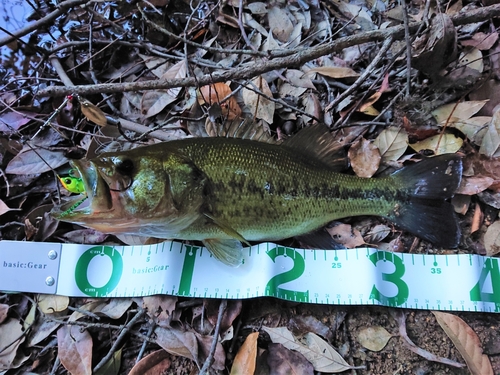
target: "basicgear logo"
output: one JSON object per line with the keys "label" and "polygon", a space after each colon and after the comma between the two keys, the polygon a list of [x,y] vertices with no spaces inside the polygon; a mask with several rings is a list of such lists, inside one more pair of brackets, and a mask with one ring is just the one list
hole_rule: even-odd
{"label": "basicgear logo", "polygon": [[[96,297],[104,297],[113,291],[120,281],[123,271],[123,259],[119,252],[112,247],[108,246],[97,246],[89,249],[82,254],[78,260],[75,269],[75,281],[80,291],[89,296]],[[106,256],[110,258],[112,266],[110,272],[109,279],[105,285],[98,287],[92,285],[88,278],[90,263],[96,256]]]}

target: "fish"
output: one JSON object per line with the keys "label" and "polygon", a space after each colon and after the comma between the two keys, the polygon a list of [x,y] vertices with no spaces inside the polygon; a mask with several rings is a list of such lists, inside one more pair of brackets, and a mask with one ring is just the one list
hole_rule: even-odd
{"label": "fish", "polygon": [[[90,160],[72,160],[72,167],[76,169],[85,187],[86,203],[69,210],[63,206],[54,208],[52,214],[55,218],[111,234],[125,234],[169,239],[202,241],[215,258],[230,266],[238,266],[243,262],[242,247],[250,242],[277,241],[293,237],[313,235],[317,236],[328,223],[341,218],[367,215],[385,218],[403,230],[443,248],[457,248],[461,235],[458,219],[450,202],[462,179],[462,160],[457,154],[445,154],[432,157],[402,168],[387,176],[374,178],[363,178],[338,171],[338,148],[327,126],[316,125],[305,128],[279,145],[238,138],[188,138],[149,145],[121,152],[104,153]],[[329,244],[320,240],[319,244]]]}

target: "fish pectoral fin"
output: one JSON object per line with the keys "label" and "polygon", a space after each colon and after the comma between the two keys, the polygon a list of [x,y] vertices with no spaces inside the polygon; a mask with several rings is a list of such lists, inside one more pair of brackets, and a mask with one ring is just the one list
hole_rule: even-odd
{"label": "fish pectoral fin", "polygon": [[233,267],[237,267],[241,265],[243,260],[242,250],[242,246],[241,242],[235,239],[205,239],[202,241],[206,248],[211,252],[214,257],[225,264]]}
{"label": "fish pectoral fin", "polygon": [[208,213],[202,213],[208,218],[216,225],[226,234],[243,243],[250,247],[251,246],[245,238],[239,233],[231,227],[228,223],[221,219],[216,218],[210,214]]}

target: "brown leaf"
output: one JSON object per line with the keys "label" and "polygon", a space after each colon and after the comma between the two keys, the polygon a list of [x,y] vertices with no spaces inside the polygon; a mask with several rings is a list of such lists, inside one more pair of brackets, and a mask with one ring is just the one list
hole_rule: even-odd
{"label": "brown leaf", "polygon": [[156,343],[165,350],[170,353],[175,355],[179,355],[190,359],[199,365],[198,358],[198,345],[196,337],[194,333],[190,331],[185,331],[175,328],[164,328],[159,326],[155,328],[156,339]]}
{"label": "brown leaf", "polygon": [[241,109],[233,95],[227,99],[224,99],[230,95],[233,92],[227,84],[219,82],[214,84],[201,87],[197,95],[198,102],[200,105],[207,104],[211,106],[216,104],[220,106],[223,115],[229,122],[241,116]]}
{"label": "brown leaf", "polygon": [[484,244],[486,251],[486,256],[493,256],[500,253],[500,221],[496,220],[493,224],[491,224],[488,228],[484,236]]}
{"label": "brown leaf", "polygon": [[39,148],[35,150],[29,150],[17,154],[8,164],[5,172],[9,174],[17,174],[21,175],[28,174],[37,174],[49,171],[57,168],[68,162],[68,160],[61,151],[51,151]]}
{"label": "brown leaf", "polygon": [[485,190],[492,185],[495,180],[493,178],[484,176],[476,176],[472,177],[463,177],[460,185],[455,194],[473,195],[477,194]]}
{"label": "brown leaf", "polygon": [[269,375],[288,375],[293,374],[310,375],[314,375],[314,369],[312,365],[301,353],[289,350],[279,343],[268,344],[269,354],[267,360],[270,370]]}
{"label": "brown leaf", "polygon": [[363,245],[365,242],[359,231],[348,224],[340,224],[334,226],[330,228],[325,228],[328,232],[337,243],[344,245],[348,248],[354,248]]}
{"label": "brown leaf", "polygon": [[20,129],[24,125],[32,120],[27,115],[35,116],[37,114],[33,114],[28,112],[19,111],[14,112],[6,112],[0,115],[0,131],[8,134],[16,131]]}
{"label": "brown leaf", "polygon": [[325,76],[338,79],[343,78],[354,78],[360,76],[353,69],[346,67],[323,66],[325,67],[318,67],[310,69],[306,74],[308,75],[314,73],[318,73]]}
{"label": "brown leaf", "polygon": [[488,125],[488,129],[482,141],[479,151],[479,153],[485,155],[489,157],[496,157],[499,150],[500,144],[500,106],[494,113],[490,122]]}
{"label": "brown leaf", "polygon": [[431,112],[434,117],[438,123],[443,124],[452,119],[457,120],[466,120],[470,118],[484,107],[488,100],[478,100],[476,101],[470,101],[455,103],[450,103],[437,108]]}
{"label": "brown leaf", "polygon": [[462,319],[455,315],[437,311],[432,311],[440,325],[459,351],[466,362],[469,369],[473,375],[493,375],[493,370],[489,358],[483,353],[480,341],[478,337],[471,327],[465,323]]}
{"label": "brown leaf", "polygon": [[65,296],[54,295],[40,294],[37,298],[37,303],[42,312],[46,313],[50,313],[59,312],[66,310],[69,304],[69,297]]}
{"label": "brown leaf", "polygon": [[371,142],[363,138],[361,138],[349,148],[348,155],[352,167],[357,176],[369,178],[373,176],[379,168],[381,157],[379,149]]}
{"label": "brown leaf", "polygon": [[166,322],[170,321],[172,313],[175,309],[178,298],[174,296],[162,295],[155,295],[153,296],[143,297],[143,308],[146,308],[149,316],[156,319],[160,324]]}
{"label": "brown leaf", "polygon": [[107,126],[107,119],[104,112],[98,107],[86,99],[79,96],[80,108],[84,116],[89,120],[100,126]]}
{"label": "brown leaf", "polygon": [[10,211],[14,210],[18,210],[19,209],[15,209],[9,208],[0,198],[0,215],[2,215]]}
{"label": "brown leaf", "polygon": [[373,327],[362,328],[358,333],[358,340],[361,345],[369,350],[378,352],[384,348],[387,344],[389,340],[393,337],[384,327],[378,326],[371,326]]}
{"label": "brown leaf", "polygon": [[412,149],[418,152],[429,150],[433,152],[436,155],[438,155],[457,152],[463,145],[463,139],[457,137],[453,134],[449,133],[444,133],[446,134],[441,134],[430,137],[418,142],[410,144],[409,145]]}
{"label": "brown leaf", "polygon": [[255,371],[256,364],[257,348],[257,340],[259,336],[259,332],[255,332],[248,335],[243,344],[236,355],[231,370],[230,375],[253,375]]}
{"label": "brown leaf", "polygon": [[[247,88],[243,88],[242,92],[242,96],[246,106],[248,107],[251,113],[254,118],[261,119],[265,121],[269,124],[273,123],[275,108],[275,103],[267,98]],[[266,80],[262,76],[258,76],[247,86],[252,88],[252,84],[256,86],[259,91],[260,91],[268,97],[273,97],[272,93]]]}
{"label": "brown leaf", "polygon": [[7,370],[10,368],[16,356],[19,346],[24,342],[25,338],[20,321],[13,318],[8,318],[4,323],[0,325],[0,371]]}
{"label": "brown leaf", "polygon": [[171,362],[169,358],[169,354],[165,350],[161,349],[151,353],[142,359],[133,367],[129,373],[129,375],[151,375],[166,374],[166,372],[171,366]]}
{"label": "brown leaf", "polygon": [[[220,327],[220,331],[223,332],[229,329],[229,328],[233,323],[236,318],[240,315],[242,307],[242,300],[228,300],[226,308],[223,315]],[[204,301],[207,311],[207,318],[214,327],[216,325],[220,302],[221,301],[209,299]]]}
{"label": "brown leaf", "polygon": [[87,330],[82,330],[82,328],[77,326],[61,326],[58,330],[57,334],[58,344],[58,356],[65,369],[72,374],[85,375],[92,375],[92,350],[93,344],[92,339]]}
{"label": "brown leaf", "polygon": [[393,161],[398,160],[401,155],[405,152],[408,146],[408,134],[404,129],[395,127],[388,127],[382,131],[374,141],[374,145],[378,148],[382,157],[382,162]]}
{"label": "brown leaf", "polygon": [[[213,341],[213,336],[202,335],[196,332],[195,333],[198,343],[198,357],[199,363],[204,363],[206,360],[210,351]],[[214,360],[211,366],[212,369],[222,371],[225,367],[225,361],[226,357],[224,349],[221,343],[218,341],[216,345],[216,350],[213,358]]]}
{"label": "brown leaf", "polygon": [[61,236],[69,242],[77,243],[94,244],[99,244],[105,241],[109,235],[99,231],[89,228],[85,229],[80,229],[68,232]]}
{"label": "brown leaf", "polygon": [[480,50],[489,50],[495,44],[498,39],[498,33],[495,32],[490,34],[486,34],[481,32],[478,32],[473,35],[471,39],[461,40],[460,45],[474,47]]}
{"label": "brown leaf", "polygon": [[282,9],[276,6],[272,6],[268,11],[268,16],[269,28],[273,35],[280,41],[284,43],[288,41],[292,32],[294,28],[292,23],[287,13]]}
{"label": "brown leaf", "polygon": [[7,317],[8,311],[9,309],[9,305],[5,304],[0,304],[0,324],[2,324],[5,320]]}

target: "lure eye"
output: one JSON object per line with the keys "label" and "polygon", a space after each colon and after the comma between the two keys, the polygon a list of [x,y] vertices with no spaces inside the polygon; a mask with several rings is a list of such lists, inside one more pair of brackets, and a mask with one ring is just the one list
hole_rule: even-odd
{"label": "lure eye", "polygon": [[72,183],[73,182],[71,178],[65,178],[64,180],[64,184],[70,186]]}
{"label": "lure eye", "polygon": [[132,160],[128,159],[124,159],[119,162],[116,166],[116,171],[125,176],[130,176],[133,174],[134,170],[134,164]]}

